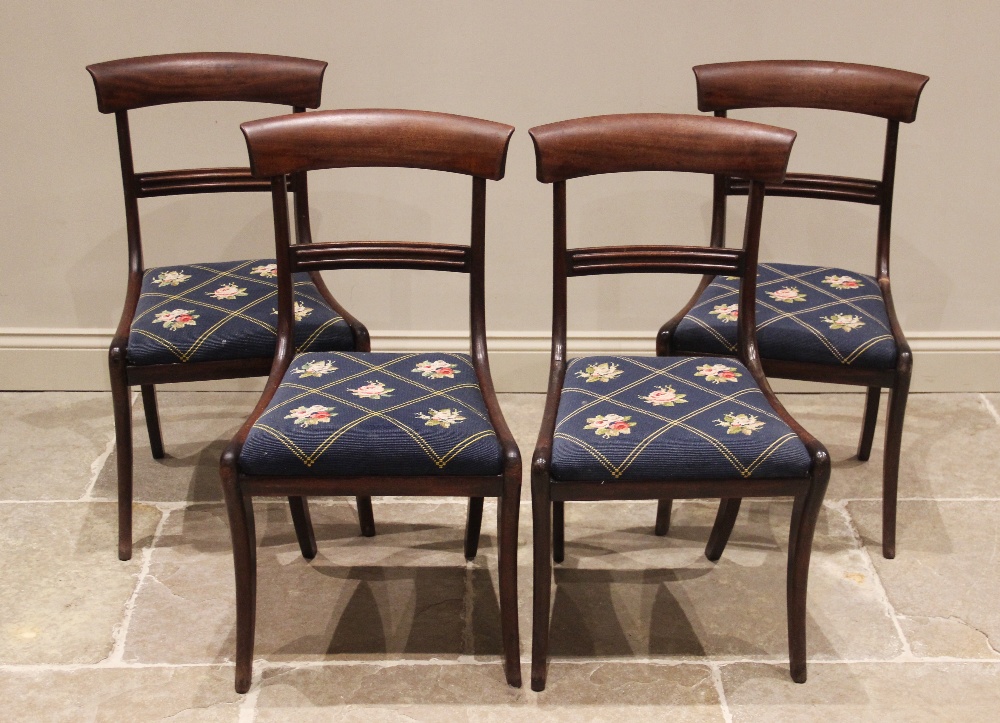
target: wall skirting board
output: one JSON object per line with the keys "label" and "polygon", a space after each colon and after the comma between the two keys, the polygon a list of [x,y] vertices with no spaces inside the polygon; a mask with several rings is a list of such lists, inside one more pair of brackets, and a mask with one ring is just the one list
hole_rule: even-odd
{"label": "wall skirting board", "polygon": [[[0,328],[0,390],[108,390],[107,349],[113,331],[109,329],[77,328],[7,328]],[[957,331],[953,332],[912,332],[907,336],[914,353],[914,375],[911,392],[1000,392],[1000,377],[995,371],[1000,365],[1000,332]],[[545,392],[550,344],[548,332],[503,332],[489,334],[492,373],[499,392]],[[469,351],[466,332],[428,332],[371,331],[375,350],[410,351]],[[654,332],[623,332],[611,340],[599,332],[575,332],[568,339],[570,356],[590,354],[652,354]],[[256,390],[263,387],[261,378],[171,385],[171,389],[224,390]],[[846,387],[776,380],[773,385],[777,391],[845,391]]]}

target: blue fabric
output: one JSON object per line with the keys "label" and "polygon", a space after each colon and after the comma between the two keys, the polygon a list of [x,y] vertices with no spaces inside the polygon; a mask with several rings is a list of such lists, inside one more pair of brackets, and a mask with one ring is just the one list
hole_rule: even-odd
{"label": "blue fabric", "polygon": [[801,439],[778,417],[746,368],[735,359],[712,357],[639,357],[589,356],[569,361],[559,406],[553,444],[551,468],[553,481],[589,481],[689,479],[786,478],[807,477],[811,461]]}
{"label": "blue fabric", "polygon": [[469,355],[430,353],[311,353],[296,355],[268,407],[251,429],[240,456],[239,467],[247,474],[277,476],[337,476],[499,475],[502,471],[502,451],[488,416],[482,393]]}
{"label": "blue fabric", "polygon": [[[838,268],[782,264],[760,264],[757,279],[756,323],[759,347],[763,358],[878,369],[895,368],[897,351],[879,286],[873,277]],[[731,277],[716,277],[677,327],[674,338],[674,350],[685,353],[732,354],[737,349],[737,323],[732,312],[738,303],[739,280]]]}
{"label": "blue fabric", "polygon": [[[139,301],[129,334],[127,357],[130,364],[139,365],[271,357],[274,353],[277,319],[277,282],[273,258],[217,263],[195,264],[147,269],[144,273]],[[354,348],[353,336],[346,322],[327,303],[306,273],[293,274],[296,308],[295,342],[298,350],[350,350]]]}

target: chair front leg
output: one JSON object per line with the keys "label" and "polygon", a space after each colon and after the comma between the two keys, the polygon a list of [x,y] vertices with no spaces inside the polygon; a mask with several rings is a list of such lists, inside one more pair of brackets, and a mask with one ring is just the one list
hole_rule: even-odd
{"label": "chair front leg", "polygon": [[715,562],[720,559],[733,529],[741,506],[742,498],[723,498],[720,503],[715,522],[708,541],[705,552],[706,556],[710,561]]}
{"label": "chair front leg", "polygon": [[517,595],[517,557],[520,498],[520,480],[505,480],[503,496],[498,500],[498,556],[501,628],[501,633],[505,663],[505,674],[508,684],[513,687],[520,688],[522,683],[520,664],[520,648]]}
{"label": "chair front leg", "polygon": [[121,561],[129,560],[132,555],[132,521],[133,467],[132,420],[130,390],[124,368],[112,363],[110,376],[115,428],[115,444],[117,468],[118,504],[118,556]]}
{"label": "chair front leg", "polygon": [[868,387],[867,390],[863,423],[858,449],[857,457],[861,462],[869,459],[874,438],[881,392],[881,387]]}
{"label": "chair front leg", "polygon": [[464,554],[467,561],[473,561],[477,554],[481,529],[484,501],[484,497],[470,497],[468,505],[464,544]]}
{"label": "chair front leg", "polygon": [[883,471],[883,491],[882,538],[883,556],[887,559],[894,559],[896,552],[896,530],[898,481],[903,425],[910,381],[910,372],[903,374],[897,374],[896,381],[890,389],[886,425]]}
{"label": "chair front leg", "polygon": [[532,489],[533,537],[534,552],[533,569],[533,582],[534,590],[533,613],[531,687],[536,692],[544,690],[546,682],[550,619],[551,575],[552,575],[551,548],[552,533],[551,528],[552,504],[550,498],[548,476],[533,473]]}
{"label": "chair front leg", "polygon": [[658,501],[656,518],[654,530],[654,534],[658,536],[663,536],[667,535],[670,526],[672,509],[672,499],[662,499]]}
{"label": "chair front leg", "polygon": [[288,497],[293,523],[300,549],[304,558],[310,560],[314,559],[317,553],[317,548],[314,531],[311,521],[311,517],[306,497]]}
{"label": "chair front leg", "polygon": [[790,527],[787,576],[787,616],[790,668],[790,675],[794,682],[804,683],[807,677],[806,654],[806,604],[808,576],[812,542],[826,487],[826,480],[811,483],[809,489],[795,497]]}
{"label": "chair front leg", "polygon": [[369,496],[358,496],[356,501],[359,519],[359,523],[362,536],[367,537],[374,537],[376,533],[372,503],[372,498]]}
{"label": "chair front leg", "polygon": [[236,656],[235,689],[237,693],[246,693],[251,685],[255,627],[256,601],[256,539],[252,498],[240,489],[235,470],[223,464],[221,471],[222,483],[226,504],[233,548],[236,589]]}
{"label": "chair front leg", "polygon": [[165,455],[158,412],[158,406],[155,386],[151,384],[140,386],[147,430],[151,448],[151,454],[154,459],[162,459]]}
{"label": "chair front leg", "polygon": [[555,563],[563,563],[565,555],[565,528],[564,509],[565,503],[561,501],[556,501],[552,503],[552,519],[553,559]]}

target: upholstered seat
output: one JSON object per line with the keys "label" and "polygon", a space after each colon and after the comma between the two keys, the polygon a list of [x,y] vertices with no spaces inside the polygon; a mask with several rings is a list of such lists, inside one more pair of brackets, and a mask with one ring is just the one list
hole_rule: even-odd
{"label": "upholstered seat", "polygon": [[[839,268],[775,263],[758,265],[756,317],[758,343],[763,358],[844,365],[872,369],[894,369],[897,361],[897,351],[881,291],[874,277]],[[733,354],[736,349],[739,279],[719,276],[713,280],[677,327],[674,339],[674,350],[682,353]]]}
{"label": "upholstered seat", "polygon": [[[148,269],[144,272],[139,300],[129,334],[127,352],[129,364],[142,365],[268,357],[274,354],[277,320],[277,287],[275,259],[254,259],[219,263],[189,264]],[[306,272],[294,274],[296,304],[295,340],[298,351],[322,350],[326,351],[349,350],[355,348],[352,333],[345,320],[327,303]]]}
{"label": "upholstered seat", "polygon": [[288,476],[325,475],[339,476],[498,475],[502,474],[502,452],[488,414],[470,357],[463,354],[380,353],[300,353],[291,363],[269,405],[251,429],[238,460],[243,474]]}
{"label": "upholstered seat", "polygon": [[714,357],[621,357],[593,356],[569,360],[560,398],[552,452],[552,483],[567,480],[634,480],[807,477],[811,460],[802,442],[772,408],[746,368],[737,360]]}

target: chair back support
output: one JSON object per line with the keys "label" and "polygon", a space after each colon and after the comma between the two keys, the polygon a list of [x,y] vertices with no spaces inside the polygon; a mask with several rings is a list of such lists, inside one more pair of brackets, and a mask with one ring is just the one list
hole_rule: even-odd
{"label": "chair back support", "polygon": [[[617,273],[658,273],[669,272],[711,274],[721,273],[741,277],[741,308],[752,310],[739,316],[739,348],[742,362],[753,365],[757,360],[753,307],[755,276],[765,182],[781,183],[796,134],[789,130],[723,118],[654,114],[634,114],[585,118],[541,126],[528,131],[535,144],[538,180],[554,184],[554,249],[553,364],[562,364],[565,359],[566,329],[566,279],[571,276]],[[566,204],[565,180],[590,175],[636,171],[678,171],[712,174],[716,177],[737,174],[750,180],[747,216],[742,250],[694,246],[640,245],[567,249]]]}
{"label": "chair back support", "polygon": [[[258,120],[242,124],[254,176],[270,178],[274,213],[279,295],[278,351],[275,364],[287,364],[291,357],[292,307],[291,272],[352,268],[378,268],[450,271],[470,274],[470,307],[473,362],[486,364],[485,313],[485,181],[502,179],[513,126],[449,114],[404,110],[365,110],[325,111]],[[288,221],[287,174],[304,175],[308,171],[349,167],[403,167],[457,173],[473,177],[471,236],[470,246],[406,241],[361,241],[292,243]]]}

